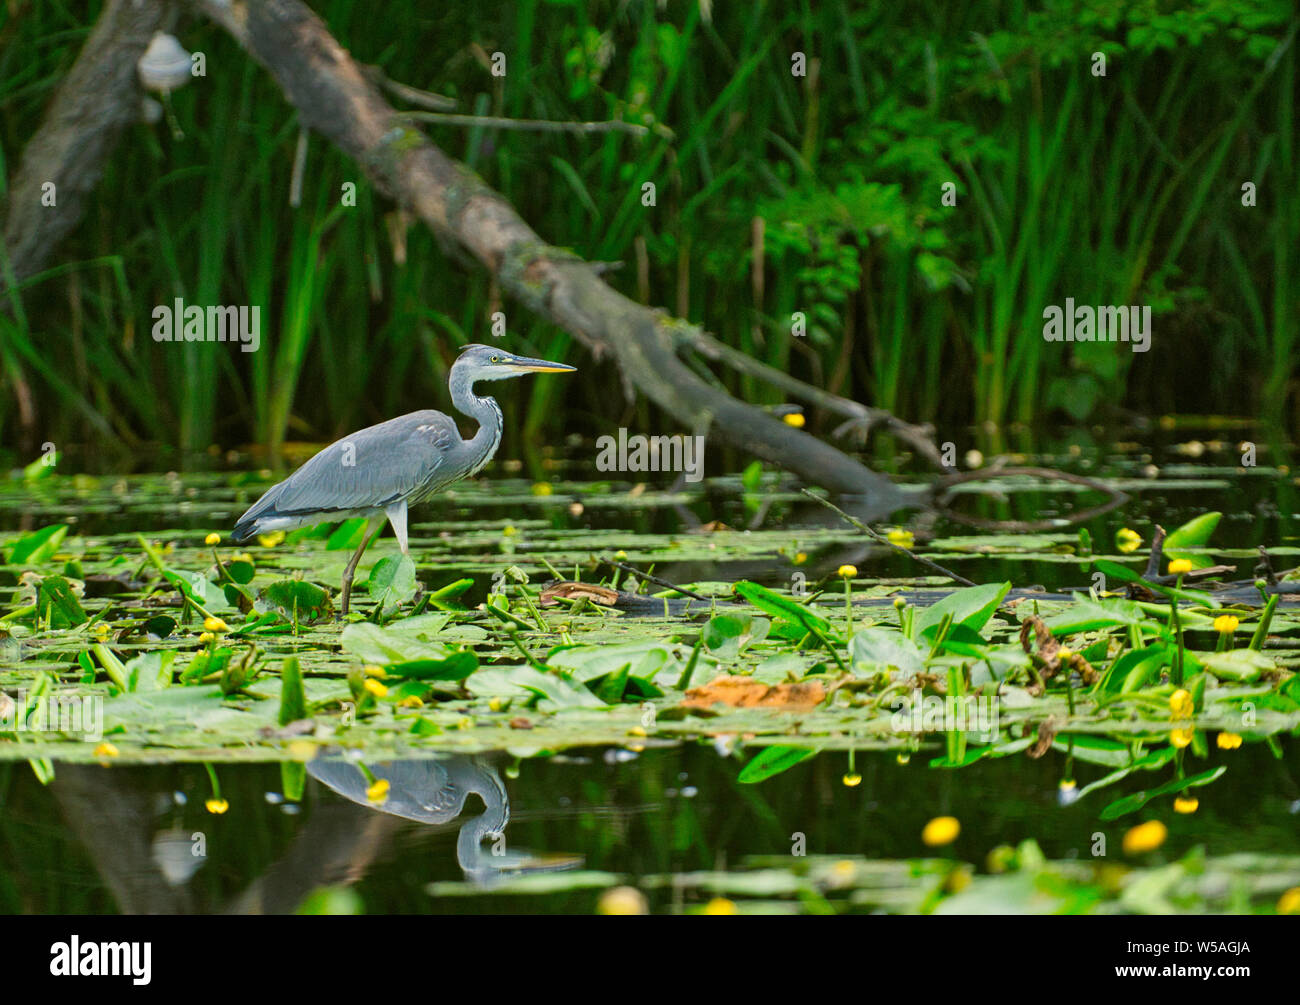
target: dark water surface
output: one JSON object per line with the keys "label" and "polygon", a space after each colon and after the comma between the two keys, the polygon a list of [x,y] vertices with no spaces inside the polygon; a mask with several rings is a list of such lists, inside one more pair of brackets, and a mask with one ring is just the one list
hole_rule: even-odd
{"label": "dark water surface", "polygon": [[[345,886],[356,894],[349,907],[368,912],[592,912],[602,890],[615,882],[747,867],[749,857],[766,857],[793,870],[801,834],[807,856],[897,861],[936,854],[920,841],[925,821],[940,813],[958,817],[963,831],[949,853],[982,869],[992,848],[1034,838],[1049,858],[1124,862],[1119,842],[1135,818],[1100,822],[1096,812],[1111,799],[1140,787],[1131,780],[1063,807],[1058,804],[1059,761],[986,762],[957,771],[931,770],[920,756],[901,766],[894,755],[858,754],[859,786],[844,786],[845,755],[826,752],[756,786],[736,782],[738,763],[706,745],[640,753],[592,751],[517,763],[510,758],[459,759],[458,773],[498,779],[510,812],[503,843],[485,839],[468,871],[458,861],[458,838],[486,813],[482,796],[470,794],[460,814],[441,825],[409,821],[350,800],[312,778],[300,807],[283,802],[277,765],[221,765],[219,786],[230,809],[218,816],[206,811],[211,781],[201,764],[138,767],[59,766],[55,782],[43,788],[25,764],[0,765],[0,910],[8,912],[282,912],[295,910],[318,886]],[[1196,815],[1162,814],[1171,832],[1156,861],[1174,860],[1199,845],[1212,857],[1247,852],[1300,856],[1300,763],[1293,744],[1280,760],[1261,745],[1211,756],[1210,764],[1230,763],[1231,779],[1203,790]],[[649,904],[654,911],[689,910],[713,894],[692,883],[656,888],[650,883]],[[582,888],[532,894],[493,893],[494,883],[522,873],[577,882]],[[1105,771],[1085,764],[1076,773],[1081,786]],[[589,887],[581,885],[591,869],[617,875]],[[169,879],[159,861],[169,853],[171,868],[192,874]],[[1100,834],[1106,839],[1106,855],[1093,856]],[[432,785],[419,794],[436,802]]]}

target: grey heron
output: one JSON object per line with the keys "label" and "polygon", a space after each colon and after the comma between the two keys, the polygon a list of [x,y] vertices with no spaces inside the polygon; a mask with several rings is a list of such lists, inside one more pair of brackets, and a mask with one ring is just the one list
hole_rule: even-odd
{"label": "grey heron", "polygon": [[270,488],[241,516],[231,536],[235,542],[243,542],[257,534],[365,516],[361,543],[344,570],[340,616],[347,617],[353,576],[360,559],[386,517],[392,525],[403,555],[408,552],[407,508],[451,484],[478,472],[496,452],[502,435],[502,412],[494,398],[474,394],[475,382],[505,379],[536,372],[569,372],[576,368],[564,364],[520,356],[483,344],[469,344],[451,367],[448,381],[451,400],[456,408],[479,424],[474,436],[464,440],[452,418],[436,410],[416,411],[361,430],[324,448],[287,478]]}

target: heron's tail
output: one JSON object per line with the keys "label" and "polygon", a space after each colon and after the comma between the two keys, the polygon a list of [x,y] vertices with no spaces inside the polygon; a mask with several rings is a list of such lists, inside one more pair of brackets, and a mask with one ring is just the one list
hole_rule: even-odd
{"label": "heron's tail", "polygon": [[275,508],[275,503],[280,493],[282,483],[271,488],[239,518],[231,534],[231,540],[235,543],[241,543],[248,540],[263,529],[264,522],[281,515]]}

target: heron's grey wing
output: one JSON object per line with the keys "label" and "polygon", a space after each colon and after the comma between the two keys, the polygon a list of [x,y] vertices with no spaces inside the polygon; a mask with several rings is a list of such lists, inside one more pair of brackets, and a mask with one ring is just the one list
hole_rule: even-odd
{"label": "heron's grey wing", "polygon": [[440,469],[450,471],[449,457],[462,442],[454,422],[444,414],[430,409],[404,415],[353,433],[321,450],[287,479],[272,489],[241,520],[241,524],[256,518],[379,509],[437,484]]}

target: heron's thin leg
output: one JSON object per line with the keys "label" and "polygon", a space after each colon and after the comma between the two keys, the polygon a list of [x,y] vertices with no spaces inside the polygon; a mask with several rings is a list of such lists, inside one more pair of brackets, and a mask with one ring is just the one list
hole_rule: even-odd
{"label": "heron's thin leg", "polygon": [[363,554],[375,536],[384,527],[381,519],[372,530],[369,520],[363,533],[362,543],[352,557],[345,569],[342,583],[341,618],[346,618],[349,611],[350,595],[355,570]]}

